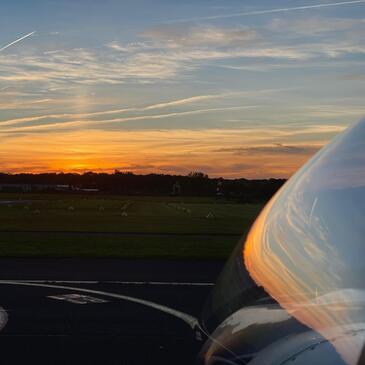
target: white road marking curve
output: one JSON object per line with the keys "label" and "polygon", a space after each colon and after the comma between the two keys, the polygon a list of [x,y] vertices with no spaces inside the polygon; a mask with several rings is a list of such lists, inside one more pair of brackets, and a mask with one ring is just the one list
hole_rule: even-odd
{"label": "white road marking curve", "polygon": [[119,299],[139,304],[150,307],[168,314],[173,316],[182,320],[186,323],[193,329],[197,328],[201,329],[198,319],[188,314],[174,309],[157,303],[146,300],[128,296],[119,294],[90,289],[74,287],[70,286],[48,284],[17,281],[12,281],[0,280],[0,284],[9,285],[16,285],[38,287],[44,287],[49,288],[69,290],[88,293]]}

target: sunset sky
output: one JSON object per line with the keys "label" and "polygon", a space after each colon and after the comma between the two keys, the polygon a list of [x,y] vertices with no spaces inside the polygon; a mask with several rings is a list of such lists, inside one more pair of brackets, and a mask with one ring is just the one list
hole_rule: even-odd
{"label": "sunset sky", "polygon": [[289,176],[324,144],[349,125],[365,115],[365,1],[277,0],[273,1],[203,0],[61,0],[4,0],[0,14],[0,172],[19,172],[68,171],[77,172],[126,170],[144,174],[152,172],[185,174],[194,170],[203,171],[211,176],[259,178]]}

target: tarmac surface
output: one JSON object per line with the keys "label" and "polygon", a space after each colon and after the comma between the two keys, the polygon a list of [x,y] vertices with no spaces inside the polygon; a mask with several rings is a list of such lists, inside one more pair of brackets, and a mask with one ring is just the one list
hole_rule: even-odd
{"label": "tarmac surface", "polygon": [[193,364],[202,342],[197,339],[197,322],[204,303],[223,265],[221,261],[124,260],[114,259],[10,259],[0,259],[0,364],[121,364],[125,365],[154,364],[160,365]]}
{"label": "tarmac surface", "polygon": [[1,230],[1,233],[15,233],[32,234],[34,233],[42,235],[52,234],[73,235],[86,235],[84,234],[93,235],[109,235],[111,236],[115,235],[122,236],[140,236],[144,237],[155,236],[163,236],[172,237],[176,236],[191,237],[235,237],[240,238],[243,234],[229,233],[180,233],[158,232],[150,232],[122,231],[124,232],[118,231],[70,231],[44,230],[40,231],[34,230]]}

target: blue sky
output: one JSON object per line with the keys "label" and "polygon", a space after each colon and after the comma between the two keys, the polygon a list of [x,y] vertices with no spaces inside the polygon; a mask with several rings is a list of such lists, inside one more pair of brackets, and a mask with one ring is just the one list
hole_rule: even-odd
{"label": "blue sky", "polygon": [[[68,1],[34,0],[30,1],[4,1],[0,15],[0,99],[0,170],[9,172],[26,171],[112,171],[116,168],[141,173],[187,173],[192,170],[202,170],[212,176],[239,177],[288,177],[328,140],[365,114],[363,100],[365,92],[365,1],[210,1],[206,0],[186,1]],[[31,32],[36,33],[10,45]]]}

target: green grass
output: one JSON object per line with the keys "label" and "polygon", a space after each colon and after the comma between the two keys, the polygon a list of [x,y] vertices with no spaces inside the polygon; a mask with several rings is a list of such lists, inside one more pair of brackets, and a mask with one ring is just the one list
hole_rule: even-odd
{"label": "green grass", "polygon": [[237,238],[233,237],[183,237],[179,236],[173,237],[156,236],[150,237],[144,237],[128,236],[118,237],[109,235],[101,238],[86,234],[82,236],[77,235],[64,237],[53,233],[45,235],[35,234],[34,233],[28,234],[11,233],[7,234],[0,234],[0,248],[1,256],[6,257],[107,257],[134,258],[163,258],[196,259],[219,259],[226,258],[230,253],[237,242]]}
{"label": "green grass", "polygon": [[[66,195],[39,194],[41,195],[0,194],[0,201],[15,200],[19,202],[8,205],[0,205],[0,256],[66,256],[89,257],[131,257],[188,258],[226,258],[242,234],[246,232],[261,209],[260,205],[239,204],[227,201],[217,202],[213,198],[179,197],[137,197]],[[134,233],[145,233],[143,236],[128,234],[111,234],[115,232]],[[55,233],[61,231],[66,233]]]}

